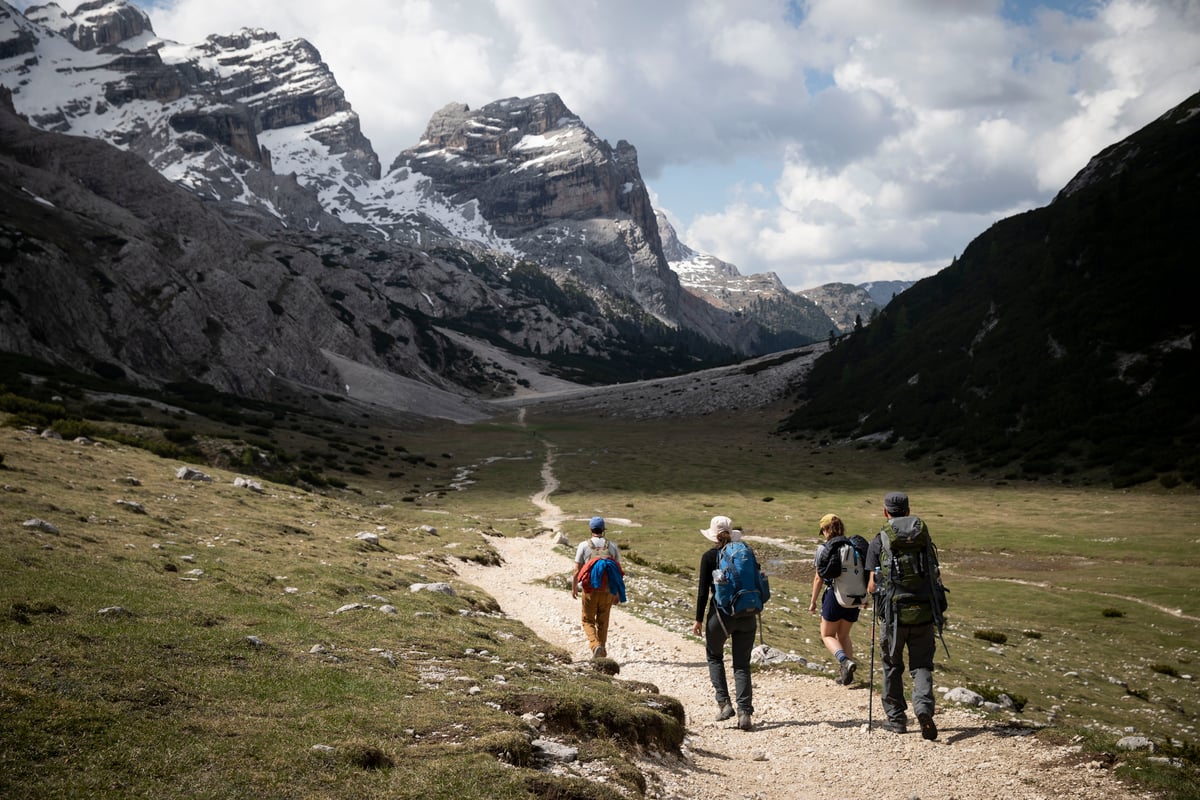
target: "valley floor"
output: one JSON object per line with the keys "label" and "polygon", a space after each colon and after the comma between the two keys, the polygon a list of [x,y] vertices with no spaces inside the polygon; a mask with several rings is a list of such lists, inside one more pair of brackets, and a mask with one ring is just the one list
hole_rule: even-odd
{"label": "valley floor", "polygon": [[[733,721],[714,722],[716,709],[700,639],[690,635],[691,611],[681,613],[676,630],[669,630],[614,608],[607,652],[620,666],[620,679],[648,682],[681,701],[687,712],[688,733],[681,758],[647,759],[640,765],[648,780],[647,797],[681,800],[718,797],[782,800],[869,795],[873,797],[970,800],[1074,798],[1116,800],[1136,797],[1103,766],[1071,747],[1057,747],[1035,740],[1027,731],[1015,730],[943,704],[935,714],[940,733],[936,741],[922,740],[914,720],[908,734],[896,735],[878,728],[882,715],[876,683],[872,731],[868,732],[868,687],[861,684],[869,666],[869,627],[855,629],[860,654],[859,687],[843,687],[824,675],[797,675],[766,668],[754,676],[754,731],[740,732]],[[479,585],[513,587],[498,599],[505,613],[525,624],[546,641],[570,650],[579,660],[590,657],[579,619],[579,604],[567,591],[547,588],[542,579],[572,570],[571,560],[555,550],[551,533],[532,539],[488,539],[504,559],[499,568],[467,563],[458,568],[463,578]],[[548,530],[560,530],[564,516],[550,500],[555,484],[551,457],[542,470],[543,488],[530,499],[542,509],[541,521]],[[817,635],[818,619],[812,618],[813,635]],[[502,581],[489,573],[504,570]]]}

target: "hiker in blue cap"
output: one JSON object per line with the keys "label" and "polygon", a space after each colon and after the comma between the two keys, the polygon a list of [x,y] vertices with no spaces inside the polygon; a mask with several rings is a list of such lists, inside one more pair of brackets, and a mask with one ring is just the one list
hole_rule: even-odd
{"label": "hiker in blue cap", "polygon": [[607,656],[606,646],[611,608],[615,604],[624,601],[624,586],[618,545],[605,537],[606,521],[598,515],[589,520],[590,537],[578,545],[575,558],[576,568],[571,579],[572,597],[576,598],[582,593],[581,614],[582,626],[587,637],[593,658],[602,658]]}

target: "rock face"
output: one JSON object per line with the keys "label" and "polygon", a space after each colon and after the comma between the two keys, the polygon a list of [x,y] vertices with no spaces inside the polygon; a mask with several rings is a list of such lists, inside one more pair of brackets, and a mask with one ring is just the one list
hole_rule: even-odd
{"label": "rock face", "polygon": [[0,347],[148,383],[200,380],[235,393],[265,396],[276,378],[344,392],[347,363],[470,394],[506,394],[514,378],[473,355],[437,327],[450,326],[520,357],[546,357],[546,369],[573,380],[626,380],[694,368],[811,340],[793,330],[781,335],[735,307],[684,290],[669,267],[633,145],[602,141],[553,94],[499,101],[474,111],[456,103],[433,115],[422,143],[401,154],[386,175],[342,90],[312,44],[251,28],[188,45],[158,38],[145,13],[123,0],[100,0],[67,12],[54,4],[31,8],[25,16],[0,1],[0,85],[9,87],[15,112],[4,117],[5,158],[12,166],[1,187],[16,209],[0,227],[0,258],[16,266],[2,275],[5,324]]}
{"label": "rock face", "polygon": [[[463,104],[449,104],[432,117],[419,145],[403,152],[390,167],[393,173],[409,170],[428,177],[437,191],[457,204],[475,203],[479,212],[515,249],[561,281],[575,280],[602,306],[613,306],[612,292],[626,296],[668,325],[697,327],[712,337],[743,349],[743,342],[719,329],[730,325],[729,316],[699,304],[681,290],[678,280],[667,266],[652,205],[640,175],[635,147],[621,140],[615,149],[595,135],[554,93],[525,98],[508,98],[473,111]],[[732,321],[735,327],[748,328],[739,321]]]}
{"label": "rock face", "polygon": [[52,3],[28,8],[25,17],[61,35],[83,50],[91,50],[119,44],[148,32],[153,33],[149,17],[138,8],[123,2],[117,3],[106,0],[96,0],[78,6],[73,14],[69,14],[56,4]]}
{"label": "rock face", "polygon": [[[615,150],[597,136],[552,93],[526,98],[511,98],[486,105],[473,113],[466,105],[452,103],[433,115],[419,145],[401,154],[391,168],[410,167],[432,178],[445,195],[456,201],[478,199],[480,210],[503,235],[513,239],[542,227],[547,219],[576,220],[625,217],[643,231],[654,232],[654,215],[638,168],[635,148],[621,140]],[[656,237],[651,235],[649,244],[654,249]]]}
{"label": "rock face", "polygon": [[[504,391],[508,379],[433,330],[425,316],[411,311],[420,298],[439,296],[438,282],[459,284],[464,292],[500,306],[509,301],[475,278],[448,275],[447,267],[399,247],[346,252],[351,240],[324,241],[275,227],[265,239],[156,173],[140,159],[97,140],[38,131],[16,116],[0,92],[0,195],[5,211],[0,228],[0,349],[22,353],[112,378],[124,378],[145,386],[198,381],[246,397],[271,397],[279,380],[343,394],[347,383],[326,352],[384,371],[461,391]],[[376,280],[361,267],[382,254],[388,268]]]}
{"label": "rock face", "polygon": [[263,135],[298,126],[314,128],[313,144],[342,171],[365,180],[379,177],[380,165],[347,100],[315,48],[302,40],[282,42],[276,34],[246,29],[234,35],[212,36],[199,45],[180,45],[157,38],[145,13],[123,0],[100,0],[82,5],[72,15],[53,4],[30,9],[26,17],[0,3],[0,80],[13,90],[15,106],[39,128],[101,138],[140,156],[167,177],[210,199],[245,203],[281,217],[288,224],[310,227],[333,222],[315,194],[321,185],[302,186],[271,174],[271,154],[263,145]]}

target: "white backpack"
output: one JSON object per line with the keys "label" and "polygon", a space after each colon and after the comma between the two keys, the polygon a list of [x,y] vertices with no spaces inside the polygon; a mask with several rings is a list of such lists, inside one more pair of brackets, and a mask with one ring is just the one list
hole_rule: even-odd
{"label": "white backpack", "polygon": [[837,556],[841,562],[841,570],[839,575],[832,579],[831,586],[838,604],[845,608],[858,608],[866,605],[867,595],[867,572],[865,566],[865,548],[862,554],[849,540],[839,545]]}

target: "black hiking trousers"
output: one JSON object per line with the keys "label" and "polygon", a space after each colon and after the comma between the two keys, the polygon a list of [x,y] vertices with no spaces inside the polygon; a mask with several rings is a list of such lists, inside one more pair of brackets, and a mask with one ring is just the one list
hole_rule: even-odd
{"label": "black hiking trousers", "polygon": [[718,616],[719,612],[711,608],[705,626],[705,649],[710,678],[718,705],[731,702],[724,661],[724,646],[728,637],[732,642],[732,662],[736,695],[732,702],[738,711],[753,714],[750,662],[757,626],[757,616],[733,617]]}

